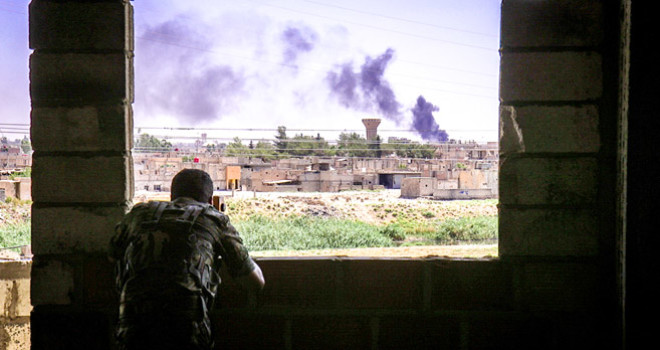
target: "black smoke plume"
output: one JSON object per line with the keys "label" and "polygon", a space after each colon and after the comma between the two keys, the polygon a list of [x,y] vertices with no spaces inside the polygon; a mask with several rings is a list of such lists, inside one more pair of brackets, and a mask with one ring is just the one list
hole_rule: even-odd
{"label": "black smoke plume", "polygon": [[139,36],[141,51],[136,57],[136,79],[145,109],[170,113],[174,112],[183,121],[193,124],[197,122],[217,119],[235,104],[235,99],[243,93],[245,82],[244,74],[226,65],[219,65],[211,61],[206,53],[211,50],[212,42],[208,36],[198,30],[194,30],[185,23],[178,20],[169,20],[158,25],[148,28]]}
{"label": "black smoke plume", "polygon": [[433,116],[433,112],[438,111],[438,107],[426,101],[423,96],[419,96],[416,105],[412,108],[413,118],[412,126],[420,135],[423,139],[428,141],[443,142],[448,141],[448,133],[444,130],[440,129]]}
{"label": "black smoke plume", "polygon": [[311,28],[305,27],[288,27],[282,34],[281,38],[284,44],[284,59],[285,63],[290,64],[294,63],[300,53],[308,52],[312,50],[317,39],[317,35]]}
{"label": "black smoke plume", "polygon": [[396,99],[395,95],[388,82],[383,76],[388,64],[393,56],[394,50],[388,48],[386,52],[374,59],[367,57],[359,72],[354,72],[351,61],[342,65],[339,72],[333,71],[329,72],[326,79],[328,83],[332,93],[338,100],[341,105],[347,108],[352,108],[364,111],[374,112],[384,116],[389,119],[399,123],[401,119],[400,104]]}

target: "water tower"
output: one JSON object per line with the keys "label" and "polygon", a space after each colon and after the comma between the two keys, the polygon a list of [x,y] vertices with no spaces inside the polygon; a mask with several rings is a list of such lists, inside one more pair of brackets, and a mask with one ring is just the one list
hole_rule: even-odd
{"label": "water tower", "polygon": [[377,136],[377,129],[381,121],[379,118],[366,118],[361,120],[366,128],[366,139],[369,140],[375,140]]}

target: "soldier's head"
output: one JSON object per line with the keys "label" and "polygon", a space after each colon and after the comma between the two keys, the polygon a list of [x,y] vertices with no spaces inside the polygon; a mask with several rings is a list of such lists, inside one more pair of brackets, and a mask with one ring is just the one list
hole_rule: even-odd
{"label": "soldier's head", "polygon": [[174,200],[180,197],[189,197],[201,202],[210,202],[213,194],[213,183],[208,173],[197,169],[183,169],[173,178],[171,186],[171,199]]}

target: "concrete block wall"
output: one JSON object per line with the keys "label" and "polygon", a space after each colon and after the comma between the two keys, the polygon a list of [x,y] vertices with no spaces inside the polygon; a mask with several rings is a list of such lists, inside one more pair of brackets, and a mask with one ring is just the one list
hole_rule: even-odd
{"label": "concrete block wall", "polygon": [[31,275],[31,301],[34,308],[31,314],[32,349],[100,349],[99,344],[107,344],[111,314],[99,311],[82,287],[104,276],[86,265],[86,261],[95,257],[105,257],[107,245],[115,223],[122,217],[133,194],[132,149],[133,55],[133,22],[132,5],[127,1],[58,1],[32,0],[29,5],[29,46],[33,51],[30,57],[31,139],[34,150],[32,176],[32,249],[34,254]]}
{"label": "concrete block wall", "polygon": [[1,261],[0,267],[0,349],[9,350],[26,350],[30,348],[30,313],[32,309],[29,296],[30,292],[30,271],[31,263],[28,261]]}
{"label": "concrete block wall", "polygon": [[[611,210],[602,199],[613,200],[613,191],[604,186],[609,179],[605,173],[613,167],[613,156],[605,152],[614,148],[616,134],[605,126],[616,121],[616,112],[606,100],[614,93],[603,83],[617,76],[618,71],[607,71],[608,67],[614,66],[617,55],[604,41],[606,15],[611,15],[608,11],[617,11],[616,7],[608,8],[599,0],[527,2],[529,1],[503,1],[502,9],[500,151],[500,255],[505,258],[533,258],[537,256],[548,256],[595,259],[603,252],[598,244],[612,244],[614,233],[602,231],[595,223],[613,219]],[[553,236],[577,237],[572,244],[561,244],[557,238],[551,243],[536,237],[550,226]],[[525,246],[541,240],[536,250]],[[558,243],[565,249],[556,249]],[[582,224],[570,225],[571,221]]]}
{"label": "concrete block wall", "polygon": [[[617,197],[615,193],[617,145],[620,27],[619,3],[591,0],[506,0],[502,2],[501,97],[500,258],[492,260],[307,258],[303,259],[259,259],[268,283],[260,295],[249,295],[230,283],[224,284],[214,316],[219,346],[256,349],[439,349],[502,349],[611,348],[620,342],[621,332],[617,320],[615,224]],[[129,1],[58,1],[32,0],[30,10],[32,140],[35,151],[33,173],[33,241],[31,339],[33,349],[113,349],[112,332],[117,306],[112,269],[105,257],[105,248],[112,231],[110,224],[119,220],[133,189],[130,157],[132,84],[132,15]],[[68,148],[58,148],[51,140],[72,136]],[[111,139],[100,142],[94,135],[105,135]]]}
{"label": "concrete block wall", "polygon": [[[615,331],[620,325],[617,320],[616,299],[615,247],[618,234],[615,229],[615,169],[616,139],[618,82],[621,74],[619,63],[621,40],[619,36],[620,4],[593,0],[565,1],[537,1],[509,0],[502,3],[500,114],[499,252],[502,262],[510,264],[513,271],[513,293],[519,296],[517,308],[538,314],[586,315],[591,331],[610,332],[595,339],[616,346],[621,340]],[[559,339],[560,344],[572,346],[568,339]],[[554,324],[565,332],[571,332],[559,324]]]}

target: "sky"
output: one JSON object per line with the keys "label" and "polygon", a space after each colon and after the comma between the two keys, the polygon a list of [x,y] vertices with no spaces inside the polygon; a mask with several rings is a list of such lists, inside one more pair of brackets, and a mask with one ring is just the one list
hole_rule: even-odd
{"label": "sky", "polygon": [[[498,93],[500,0],[213,0],[180,1],[170,0],[133,0],[135,20],[135,101],[133,105],[135,132],[165,137],[199,138],[205,132],[209,142],[227,142],[236,135],[243,139],[272,139],[278,126],[286,126],[289,137],[300,133],[335,140],[340,132],[357,132],[364,135],[363,118],[380,118],[379,135],[386,140],[390,135],[435,144],[448,139],[498,141]],[[24,137],[20,133],[30,121],[28,46],[27,0],[0,0],[0,132],[11,139]]]}

